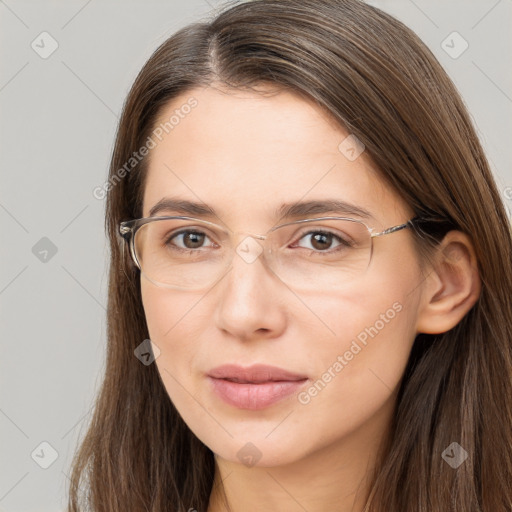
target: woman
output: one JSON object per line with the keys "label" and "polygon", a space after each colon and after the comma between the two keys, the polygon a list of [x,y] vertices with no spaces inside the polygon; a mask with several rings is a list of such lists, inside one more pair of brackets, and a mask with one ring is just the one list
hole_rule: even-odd
{"label": "woman", "polygon": [[211,21],[183,28],[160,46],[143,68],[129,93],[120,122],[107,187],[106,225],[111,245],[107,370],[91,425],[74,463],[69,510],[80,510],[78,486],[83,481],[90,510],[219,511],[477,511],[494,512],[512,510],[512,307],[511,230],[483,151],[458,93],[432,54],[409,29],[387,14],[356,0],[254,0],[229,8]]}

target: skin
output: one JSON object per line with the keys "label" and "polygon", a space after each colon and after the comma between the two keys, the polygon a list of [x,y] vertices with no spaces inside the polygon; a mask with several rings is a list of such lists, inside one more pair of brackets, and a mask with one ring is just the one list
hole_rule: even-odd
{"label": "skin", "polygon": [[[420,332],[443,332],[456,325],[476,301],[480,288],[474,252],[466,235],[451,231],[443,242],[436,265],[423,274],[413,244],[412,233],[407,229],[374,239],[374,252],[370,268],[354,282],[342,283],[336,291],[315,290],[296,292],[269,272],[260,259],[250,264],[235,256],[232,270],[214,287],[205,292],[178,291],[158,287],[141,276],[142,299],[151,339],[161,351],[156,363],[168,395],[193,433],[214,452],[216,462],[215,483],[208,512],[226,511],[222,496],[225,491],[232,511],[363,511],[369,475],[390,426],[398,389],[415,336]],[[218,212],[220,220],[234,231],[264,233],[278,221],[271,213],[284,202],[335,197],[368,209],[374,217],[367,223],[379,231],[402,223],[414,216],[407,204],[382,181],[365,152],[352,162],[337,149],[348,134],[313,103],[288,91],[269,95],[210,87],[194,89],[176,98],[160,113],[163,122],[193,95],[199,103],[150,153],[150,163],[144,191],[143,217],[164,195],[205,202]],[[222,363],[269,364],[308,376],[307,390],[349,349],[354,338],[398,302],[402,309],[306,404],[293,395],[261,411],[242,410],[225,403],[210,390],[205,373]],[[236,454],[250,441],[261,458],[253,466],[245,465]]]}

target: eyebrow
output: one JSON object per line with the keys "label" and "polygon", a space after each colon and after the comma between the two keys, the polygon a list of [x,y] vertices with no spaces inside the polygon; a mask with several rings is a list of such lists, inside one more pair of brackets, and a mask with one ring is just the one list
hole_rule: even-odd
{"label": "eyebrow", "polygon": [[[283,204],[274,211],[275,218],[284,219],[293,219],[312,215],[321,214],[351,215],[366,219],[370,219],[374,218],[371,212],[359,206],[337,199],[326,198],[321,200],[300,201]],[[160,200],[150,209],[149,216],[152,217],[161,212],[170,212],[198,217],[220,218],[215,209],[204,203],[196,202],[177,198],[165,197]]]}

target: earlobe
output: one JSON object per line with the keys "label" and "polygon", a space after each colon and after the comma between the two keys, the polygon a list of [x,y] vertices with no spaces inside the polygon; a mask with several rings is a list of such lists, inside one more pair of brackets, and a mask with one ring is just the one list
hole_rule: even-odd
{"label": "earlobe", "polygon": [[481,282],[479,274],[476,255],[470,238],[465,234],[459,231],[449,231],[439,245],[433,266],[424,283],[422,305],[418,315],[417,328],[417,333],[436,334],[445,332],[451,329],[461,321],[478,299],[481,289]]}

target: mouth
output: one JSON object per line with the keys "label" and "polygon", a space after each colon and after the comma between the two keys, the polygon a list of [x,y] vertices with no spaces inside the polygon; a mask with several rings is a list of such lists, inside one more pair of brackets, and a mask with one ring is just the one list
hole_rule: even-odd
{"label": "mouth", "polygon": [[230,381],[228,382],[233,382],[243,384],[259,384],[271,382],[286,382],[286,380],[277,379],[259,380],[248,380],[233,378],[225,378],[222,380]]}
{"label": "mouth", "polygon": [[241,409],[256,410],[262,409],[274,404],[299,391],[309,379],[306,375],[297,374],[277,367],[265,365],[256,365],[246,368],[235,365],[224,365],[211,370],[208,374],[208,378],[211,384],[213,392],[227,404]]}
{"label": "mouth", "polygon": [[295,381],[307,379],[306,375],[291,372],[287,370],[274,366],[258,364],[248,367],[244,367],[232,364],[227,364],[212,369],[208,374],[210,377],[244,383],[259,383],[273,381]]}

